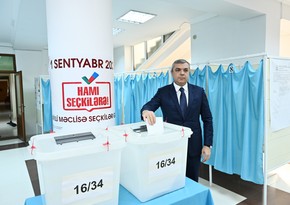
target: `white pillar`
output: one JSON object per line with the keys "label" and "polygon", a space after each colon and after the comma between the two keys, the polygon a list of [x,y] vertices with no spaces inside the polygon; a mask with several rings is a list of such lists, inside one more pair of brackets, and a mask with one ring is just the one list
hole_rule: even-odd
{"label": "white pillar", "polygon": [[112,22],[112,0],[46,0],[47,24],[48,44],[49,66],[49,70],[51,81],[53,124],[54,132],[70,130],[112,126],[115,124],[115,110],[113,92],[114,75],[112,61],[113,57]]}

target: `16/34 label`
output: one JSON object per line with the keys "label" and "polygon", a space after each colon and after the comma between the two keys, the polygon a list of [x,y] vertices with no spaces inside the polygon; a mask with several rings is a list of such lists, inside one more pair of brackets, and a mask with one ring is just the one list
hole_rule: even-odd
{"label": "16/34 label", "polygon": [[114,184],[113,182],[114,176],[113,167],[105,167],[107,168],[102,168],[85,172],[83,172],[68,176],[65,176],[62,181],[62,200],[63,204],[69,204],[81,200],[91,200],[95,202],[95,203],[107,200],[113,197]]}
{"label": "16/34 label", "polygon": [[163,178],[180,174],[180,173],[182,166],[182,150],[180,149],[175,149],[173,150],[167,150],[166,152],[160,153],[150,156],[149,161],[149,182],[154,181],[157,179]]}

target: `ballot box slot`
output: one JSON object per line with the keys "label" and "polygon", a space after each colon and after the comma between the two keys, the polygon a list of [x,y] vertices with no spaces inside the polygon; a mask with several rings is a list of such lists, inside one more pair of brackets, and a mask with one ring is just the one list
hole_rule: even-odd
{"label": "ballot box slot", "polygon": [[133,131],[137,133],[147,132],[147,126],[145,125],[140,125],[142,126],[132,128]]}
{"label": "ballot box slot", "polygon": [[84,132],[86,133],[81,133],[65,135],[54,137],[56,144],[61,145],[67,143],[76,142],[86,140],[91,140],[95,139],[95,136],[90,132]]}

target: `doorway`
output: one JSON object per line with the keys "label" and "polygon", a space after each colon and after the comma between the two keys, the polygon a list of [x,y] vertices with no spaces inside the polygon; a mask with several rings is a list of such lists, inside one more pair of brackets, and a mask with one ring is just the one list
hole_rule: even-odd
{"label": "doorway", "polygon": [[1,72],[0,75],[0,140],[6,140],[18,138],[25,143],[26,141],[25,125],[24,110],[23,92],[22,81],[22,72],[20,71],[18,72]]}

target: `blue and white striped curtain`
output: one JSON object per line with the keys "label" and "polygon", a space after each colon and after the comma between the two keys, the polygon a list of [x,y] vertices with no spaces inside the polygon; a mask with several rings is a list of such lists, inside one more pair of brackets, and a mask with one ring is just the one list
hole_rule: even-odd
{"label": "blue and white striped curtain", "polygon": [[[123,111],[124,124],[129,124],[135,122],[134,119],[135,113],[134,106],[135,108],[133,101],[134,103],[134,98],[133,91],[135,88],[134,82],[134,78],[129,75],[124,79],[124,85],[123,90],[124,96],[123,94],[123,99],[124,113]],[[116,125],[118,125],[117,123]]]}
{"label": "blue and white striped curtain", "polygon": [[41,78],[42,90],[42,96],[41,96],[43,99],[43,132],[46,133],[50,132],[53,130],[52,113],[51,93],[50,84],[50,80],[45,81],[42,79]]}
{"label": "blue and white striped curtain", "polygon": [[115,117],[116,115],[115,121],[117,125],[120,125],[122,122],[122,106],[123,108],[122,102],[122,98],[123,92],[122,94],[123,86],[123,81],[122,76],[119,76],[114,78],[114,92],[115,110]]}
{"label": "blue and white striped curtain", "polygon": [[[201,70],[198,66],[196,69],[193,73],[190,73],[188,82],[192,84],[195,85],[202,87],[206,92],[206,87],[207,79],[206,77],[208,66],[206,66]],[[200,121],[202,132],[203,134],[203,122],[200,116]]]}
{"label": "blue and white striped curtain", "polygon": [[213,165],[215,169],[230,174],[236,174],[240,175],[242,179],[260,184],[263,184],[263,155],[264,125],[264,114],[263,61],[261,61],[258,68],[254,70],[249,62],[245,63],[243,68],[239,70],[231,63],[225,72],[221,65],[216,72],[212,72],[209,68],[208,79],[208,96],[209,102],[213,116],[214,136],[212,154],[209,164]]}
{"label": "blue and white striped curtain", "polygon": [[202,87],[205,89],[206,89],[206,79],[207,67],[209,66],[205,66],[202,70],[198,67],[196,69],[193,73],[190,73],[189,78],[189,83]]}
{"label": "blue and white striped curtain", "polygon": [[[155,73],[151,74],[147,73],[148,74],[143,74],[129,75],[125,77],[115,77],[114,81],[115,91],[115,96],[116,118],[116,125],[133,123],[141,121],[140,111],[142,107],[146,102],[150,100],[157,91],[158,88],[168,84],[169,75],[167,71],[166,73],[162,73],[158,75]],[[156,116],[162,116],[161,110],[159,108],[156,112]],[[122,110],[122,106],[124,107],[124,111]]]}

